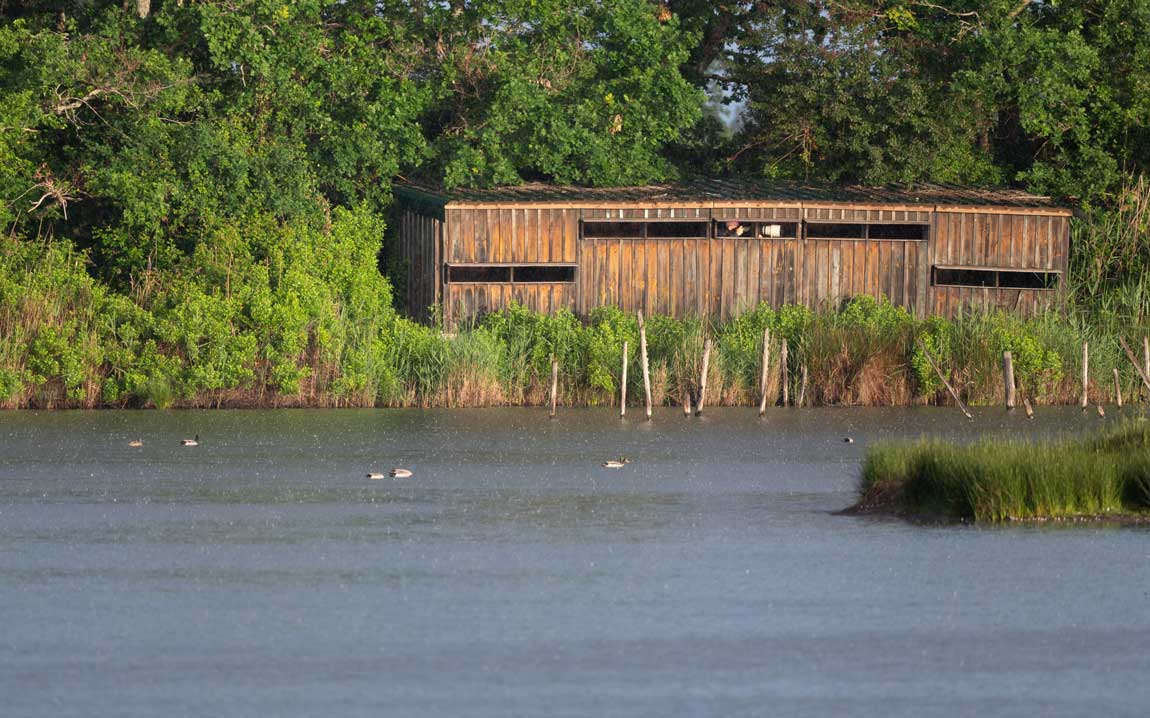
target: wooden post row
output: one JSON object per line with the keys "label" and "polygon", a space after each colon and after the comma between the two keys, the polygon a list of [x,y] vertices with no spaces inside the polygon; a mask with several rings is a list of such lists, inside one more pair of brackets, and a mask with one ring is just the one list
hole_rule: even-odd
{"label": "wooden post row", "polygon": [[551,398],[550,418],[555,418],[557,407],[557,394],[558,372],[559,363],[556,357],[552,359]]}
{"label": "wooden post row", "polygon": [[789,382],[788,359],[788,346],[785,338],[782,343],[780,354],[780,358],[782,382],[782,402],[783,406],[789,405]]}
{"label": "wooden post row", "polygon": [[701,415],[703,411],[705,402],[707,378],[709,370],[709,359],[712,348],[712,341],[709,337],[704,344],[704,351],[702,361],[699,396],[697,398],[696,416]]}
{"label": "wooden post row", "polygon": [[1015,409],[1015,383],[1012,356],[1012,352],[1006,350],[1003,354],[1003,370],[1004,380],[1005,402],[1006,409],[1009,411]]}
{"label": "wooden post row", "polygon": [[646,419],[650,421],[652,414],[652,403],[646,338],[644,321],[642,311],[638,311],[638,320],[640,335],[640,350],[643,380],[644,384],[645,399]]}
{"label": "wooden post row", "polygon": [[622,366],[620,392],[620,418],[625,417],[626,407],[627,380],[628,360],[628,342],[624,339],[622,351]]}
{"label": "wooden post row", "polygon": [[759,417],[765,416],[767,402],[767,391],[769,364],[769,340],[770,332],[769,328],[764,328],[761,368]]}

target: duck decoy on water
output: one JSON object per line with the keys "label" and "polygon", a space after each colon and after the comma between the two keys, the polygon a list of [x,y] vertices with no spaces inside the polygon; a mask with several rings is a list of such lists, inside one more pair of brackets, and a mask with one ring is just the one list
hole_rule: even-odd
{"label": "duck decoy on water", "polygon": [[135,439],[128,442],[128,446],[135,448],[142,447],[143,443],[141,439]]}
{"label": "duck decoy on water", "polygon": [[389,473],[389,476],[393,478],[409,478],[414,474],[411,470],[404,468],[392,468]]}
{"label": "duck decoy on water", "polygon": [[617,469],[622,468],[631,461],[627,457],[622,457],[617,460],[608,460],[601,464],[603,468]]}
{"label": "duck decoy on water", "polygon": [[197,433],[194,438],[190,439],[186,438],[181,440],[180,444],[183,446],[193,447],[199,445],[199,437]]}
{"label": "duck decoy on water", "polygon": [[378,472],[370,472],[366,474],[366,478],[374,480],[379,480],[385,478],[385,474]]}

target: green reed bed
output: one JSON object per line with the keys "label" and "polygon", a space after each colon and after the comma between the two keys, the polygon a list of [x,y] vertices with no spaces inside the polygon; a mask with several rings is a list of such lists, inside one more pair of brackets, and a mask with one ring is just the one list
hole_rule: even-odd
{"label": "green reed bed", "polygon": [[883,444],[871,448],[864,463],[857,511],[888,512],[927,517],[941,517],[988,522],[1096,517],[1150,517],[1150,422],[1130,420],[1092,437],[1031,442],[989,440],[963,446],[940,441],[927,441],[911,444]]}

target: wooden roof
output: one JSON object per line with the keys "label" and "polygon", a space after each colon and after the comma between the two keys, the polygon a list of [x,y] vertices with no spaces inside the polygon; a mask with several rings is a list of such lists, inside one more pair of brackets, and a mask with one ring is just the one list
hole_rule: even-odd
{"label": "wooden roof", "polygon": [[536,183],[480,189],[458,188],[447,190],[401,181],[395,183],[397,193],[422,201],[447,206],[538,204],[575,206],[662,205],[677,203],[688,205],[741,203],[836,204],[918,206],[925,208],[944,207],[990,207],[1051,210],[1069,214],[1067,210],[1047,197],[1007,188],[980,188],[933,184],[906,184],[879,186],[835,185],[750,179],[701,179],[674,183],[619,187],[580,187]]}

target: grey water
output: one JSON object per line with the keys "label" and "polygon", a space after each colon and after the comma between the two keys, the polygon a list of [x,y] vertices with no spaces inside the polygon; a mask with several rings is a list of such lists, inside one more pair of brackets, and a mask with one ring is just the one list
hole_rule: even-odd
{"label": "grey water", "polygon": [[[1150,532],[1140,527],[918,525],[895,519],[834,515],[853,501],[861,457],[874,441],[939,434],[965,441],[988,435],[1028,437],[1093,429],[1100,421],[1075,410],[1041,410],[1035,421],[986,409],[968,423],[954,410],[774,410],[761,422],[750,409],[711,410],[696,420],[669,409],[620,421],[610,409],[564,410],[552,421],[539,409],[452,411],[285,411],[0,413],[0,715],[7,716],[817,716],[1142,716],[1150,706]],[[413,479],[372,481],[365,473],[410,467]],[[601,469],[600,462],[623,455],[632,461],[622,470]],[[197,434],[201,446],[181,447],[178,440]]]}

